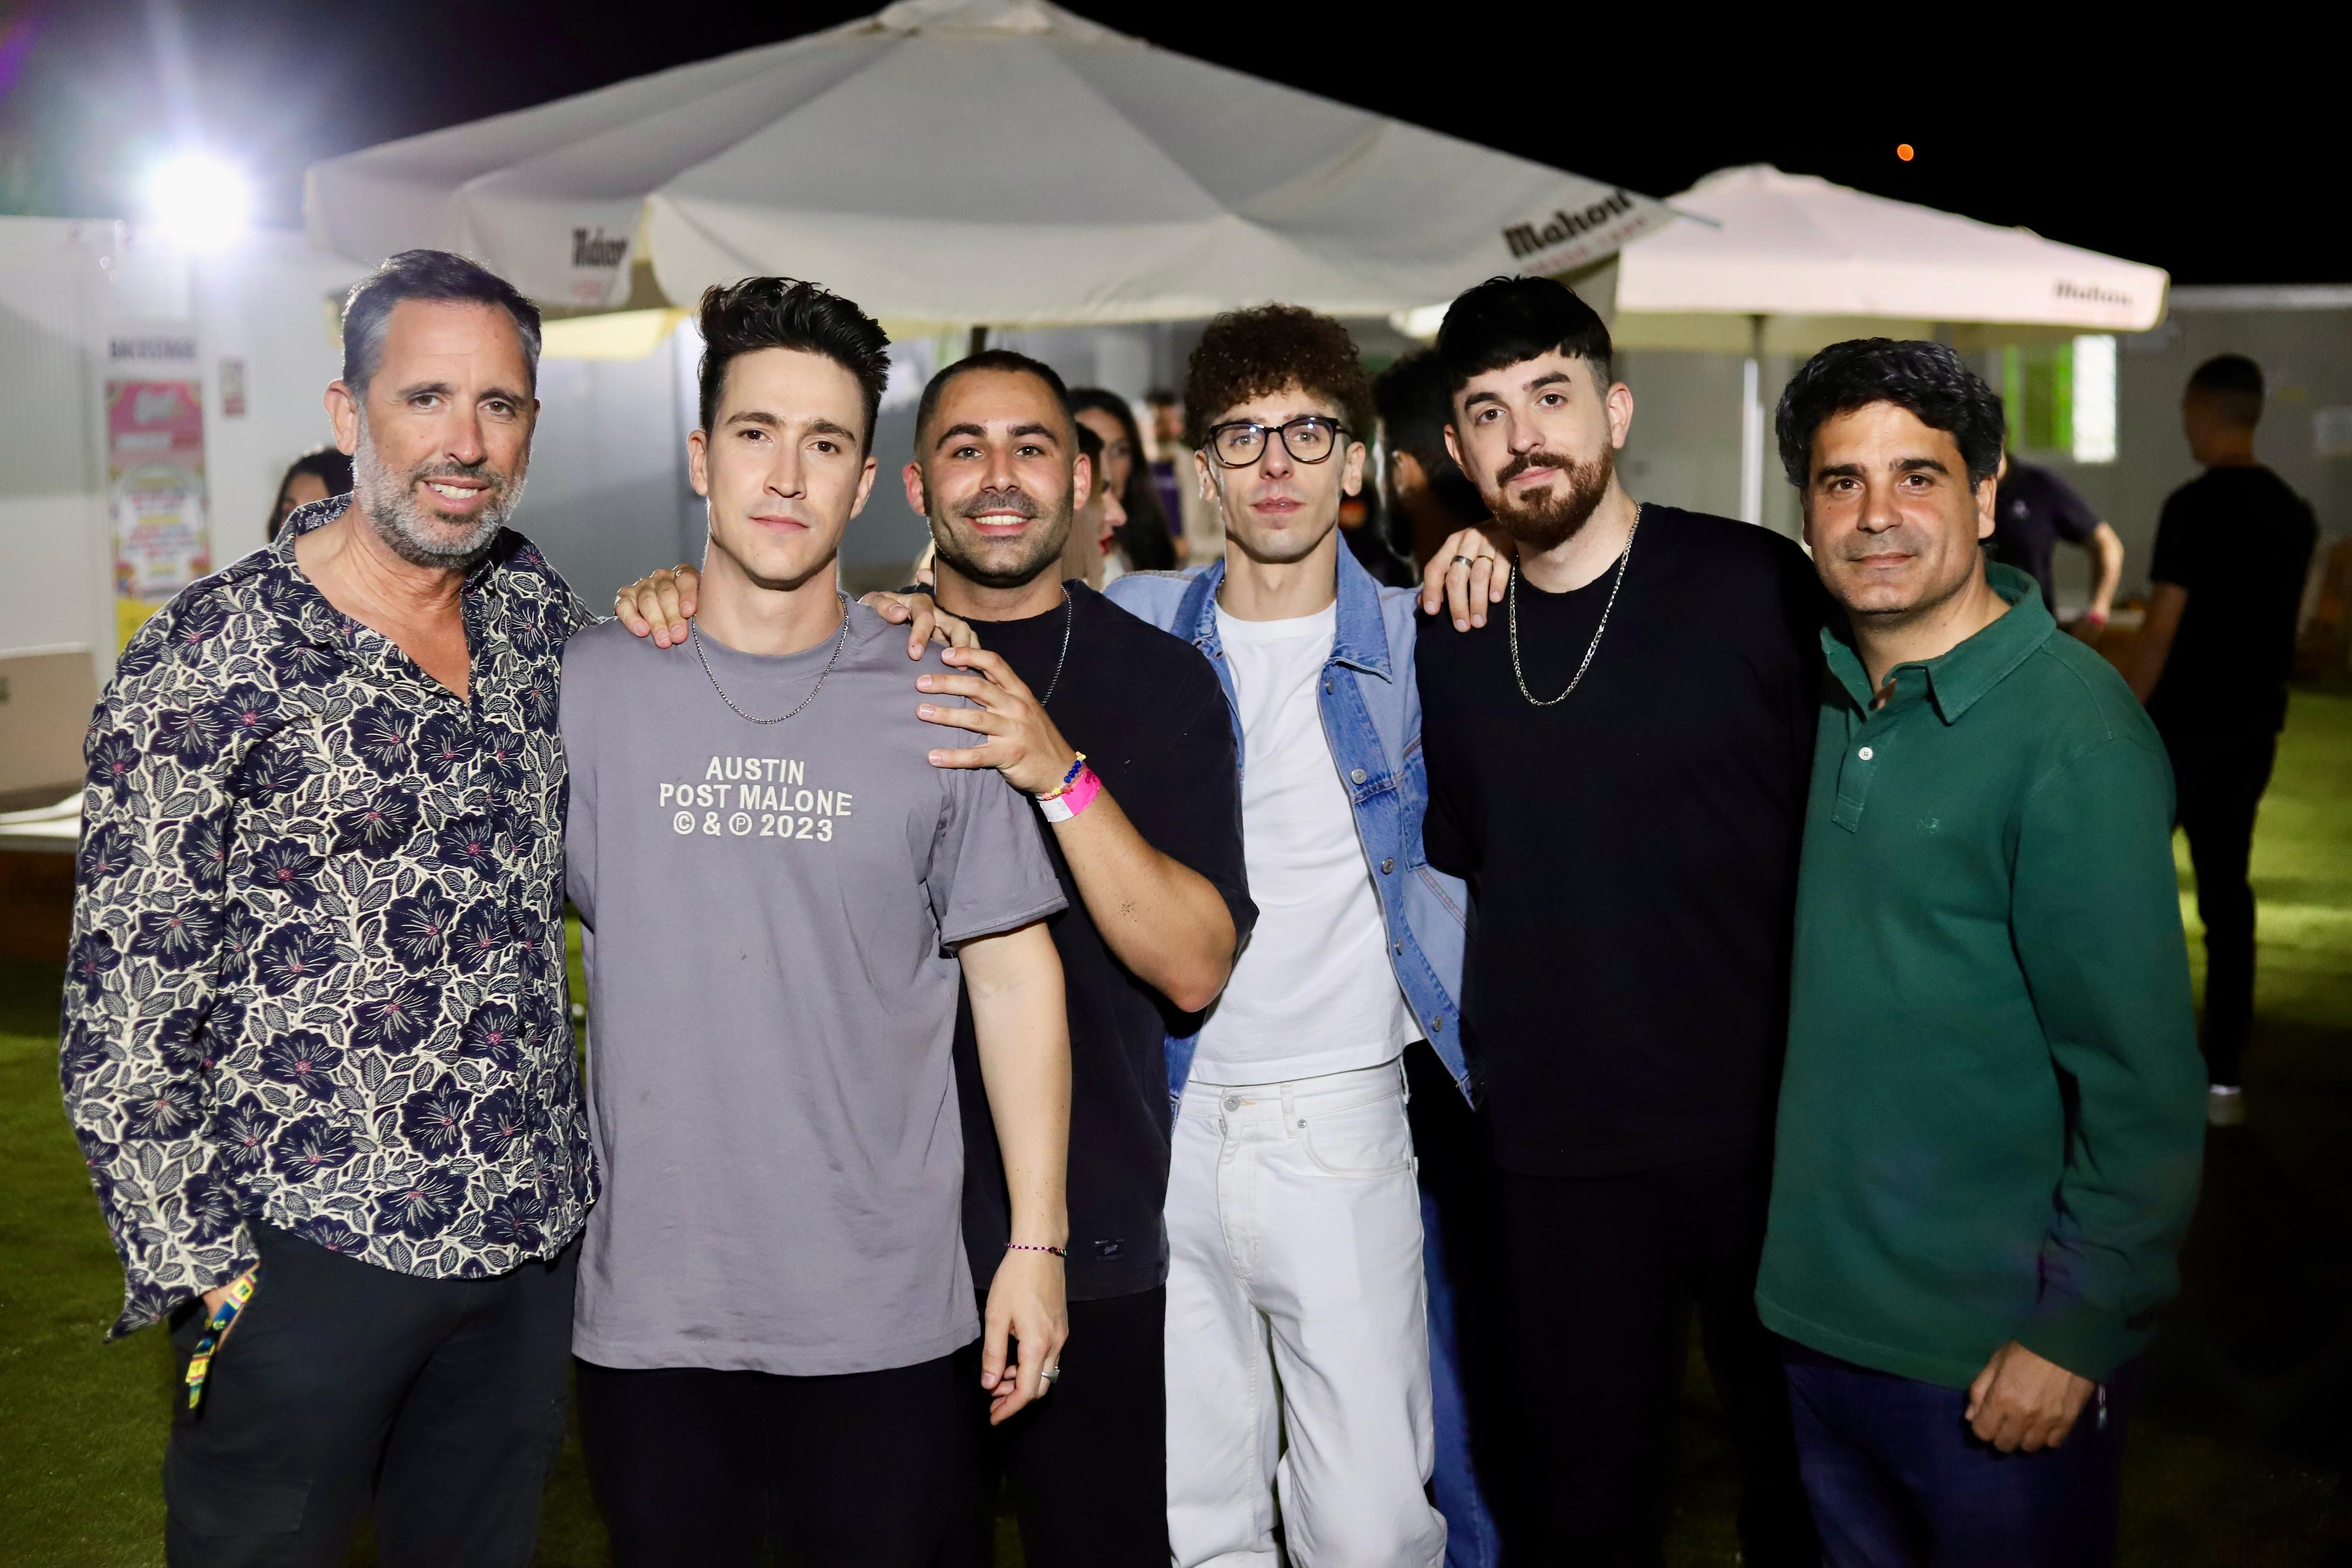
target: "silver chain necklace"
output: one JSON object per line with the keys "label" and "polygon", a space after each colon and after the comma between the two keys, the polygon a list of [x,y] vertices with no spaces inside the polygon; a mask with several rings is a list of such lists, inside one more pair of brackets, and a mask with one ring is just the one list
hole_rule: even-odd
{"label": "silver chain necklace", "polygon": [[1565,690],[1558,696],[1548,700],[1537,698],[1528,687],[1521,661],[1516,586],[1521,572],[1514,568],[1509,583],[1508,617],[1510,649],[1515,674],[1520,692],[1528,703],[1540,708],[1559,705],[1575,691],[1592,662],[1628,571],[1632,549],[1641,520],[1641,507],[1637,505],[1635,518],[1628,535],[1627,543],[1615,566],[1615,578],[1601,616],[1581,662]]}
{"label": "silver chain necklace", "polygon": [[709,665],[701,643],[696,621],[688,620],[689,632],[699,662],[714,690],[725,705],[740,718],[756,725],[771,726],[782,723],[799,715],[814,701],[845,647],[849,625],[849,602],[845,594],[838,594],[843,607],[843,620],[832,653],[807,696],[790,712],[773,718],[763,718],[745,713],[724,690]]}
{"label": "silver chain necklace", "polygon": [[1054,674],[1039,705],[1042,709],[1049,705],[1062,674],[1069,646],[1075,612],[1074,602],[1066,584],[1063,591],[1066,613],[1064,632],[1060,651]]}

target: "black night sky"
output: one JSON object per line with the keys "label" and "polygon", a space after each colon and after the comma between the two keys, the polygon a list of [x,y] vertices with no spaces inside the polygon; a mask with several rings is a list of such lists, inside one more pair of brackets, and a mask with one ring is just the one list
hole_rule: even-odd
{"label": "black night sky", "polygon": [[[2029,29],[2024,10],[1746,8],[1742,33],[1713,7],[1458,4],[1424,6],[1129,5],[1082,0],[1073,9],[1171,48],[1660,196],[1722,166],[1762,161],[2168,267],[2180,284],[2338,282],[2352,275],[2342,235],[2343,135],[2324,112],[2343,90],[2320,77],[2329,48],[2273,11],[2261,33],[2124,42],[2065,21]],[[0,5],[0,214],[137,215],[140,172],[190,128],[263,179],[269,221],[298,222],[299,171],[310,161],[832,25],[877,8],[865,4],[605,6],[530,0],[380,0],[364,5],[277,0],[37,0]],[[2111,29],[2147,33],[2158,13],[2108,13]]]}

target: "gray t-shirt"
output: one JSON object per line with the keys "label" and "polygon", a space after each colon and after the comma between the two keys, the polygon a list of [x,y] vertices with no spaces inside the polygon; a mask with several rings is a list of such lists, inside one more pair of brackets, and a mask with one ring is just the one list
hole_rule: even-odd
{"label": "gray t-shirt", "polygon": [[845,646],[814,702],[783,724],[757,726],[730,710],[712,680],[748,715],[782,716],[808,695],[835,643],[782,659],[742,654],[701,636],[709,675],[691,644],[663,650],[609,622],[575,635],[565,653],[560,724],[572,773],[566,840],[570,892],[587,932],[591,1123],[604,1192],[590,1216],[581,1264],[573,1348],[587,1362],[621,1368],[687,1366],[814,1376],[910,1365],[950,1353],[977,1336],[976,1309],[960,1239],[962,1151],[950,1051],[961,975],[951,945],[1038,920],[1065,904],[1026,800],[992,772],[933,768],[927,751],[971,741],[916,718],[918,672],[942,669],[935,650],[919,665],[906,657],[904,632],[854,606]]}

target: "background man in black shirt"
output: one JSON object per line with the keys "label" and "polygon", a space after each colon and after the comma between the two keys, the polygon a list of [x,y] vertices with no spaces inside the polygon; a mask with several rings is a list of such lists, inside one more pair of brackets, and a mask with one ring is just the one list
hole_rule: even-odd
{"label": "background man in black shirt", "polygon": [[2210,1085],[2208,1119],[2223,1125],[2242,1120],[2241,1061],[2251,1029],[2253,1004],[2255,906],[2247,872],[2258,804],[2268,782],[2284,719],[2298,612],[2318,530],[2312,507],[2253,455],[2253,436],[2264,400],[2262,372],[2255,361],[2234,353],[2209,360],[2192,373],[2182,400],[2184,434],[2204,474],[2173,493],[2162,511],[2150,566],[2153,591],[2147,621],[2132,653],[2130,680],[2165,738],[2175,777],[2178,822],[2187,831],[2208,956],[2203,1040]]}
{"label": "background man in black shirt", "polygon": [[2057,615],[2053,570],[2056,546],[2061,539],[2084,549],[2093,559],[2095,578],[2081,624],[2094,639],[2107,622],[2114,596],[2119,586],[2126,554],[2121,538],[2072,485],[2053,471],[2003,454],[1997,495],[1995,532],[1986,545],[1992,560],[2025,570],[2039,582],[2047,610]]}
{"label": "background man in black shirt", "polygon": [[1453,535],[1485,522],[1487,513],[1475,486],[1463,475],[1446,449],[1444,431],[1450,420],[1450,390],[1443,366],[1433,350],[1423,350],[1401,358],[1375,381],[1374,391],[1387,456],[1383,482],[1389,507],[1406,522],[1415,570],[1425,568]]}
{"label": "background man in black shirt", "polygon": [[[1067,1296],[1071,1330],[1055,1394],[1013,1416],[987,1444],[991,1480],[959,1563],[989,1562],[995,1476],[1010,1473],[1027,1562],[1041,1568],[1166,1568],[1163,1208],[1171,1125],[1164,1049],[1171,1021],[1206,1009],[1221,991],[1257,914],[1245,888],[1237,765],[1223,689],[1202,654],[1061,573],[1068,535],[1093,480],[1058,374],[1027,356],[991,350],[943,369],[924,392],[906,486],[909,504],[931,519],[940,617],[957,636],[945,659],[971,673],[918,678],[923,694],[979,703],[982,714],[947,700],[917,710],[948,728],[986,733],[985,747],[932,752],[935,766],[998,768],[1012,786],[1048,800],[1041,829],[1069,906],[1048,921],[1064,968],[1072,1060]],[[964,1231],[978,1289],[984,1293],[1009,1239],[1009,1206],[967,1003],[954,1042],[966,1148]],[[692,612],[697,579],[683,568],[622,591],[622,605],[658,626]],[[893,618],[913,612],[916,649],[930,626],[929,604],[912,599]]]}
{"label": "background man in black shirt", "polygon": [[1660,1559],[1689,1316],[1695,1303],[1742,1464],[1742,1549],[1750,1564],[1816,1564],[1820,1556],[1799,1482],[1777,1344],[1758,1322],[1752,1300],[1769,1184],[1768,1140],[1784,1038],[1796,852],[1811,755],[1821,608],[1816,576],[1793,543],[1751,526],[1632,500],[1612,469],[1633,418],[1633,393],[1612,379],[1607,328],[1574,293],[1549,280],[1493,279],[1454,302],[1437,343],[1452,387],[1451,451],[1517,549],[1522,580],[1500,588],[1508,630],[1426,621],[1418,658],[1431,797],[1424,834],[1431,864],[1466,878],[1473,897],[1465,980],[1465,1040],[1487,1083],[1519,1391],[1538,1473],[1507,1530],[1533,1536],[1531,1561],[1633,1565]]}

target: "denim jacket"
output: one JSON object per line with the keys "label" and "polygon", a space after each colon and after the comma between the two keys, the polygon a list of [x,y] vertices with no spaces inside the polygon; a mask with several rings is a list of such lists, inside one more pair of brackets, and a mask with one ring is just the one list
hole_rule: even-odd
{"label": "denim jacket", "polygon": [[[1413,664],[1416,612],[1413,591],[1379,586],[1345,548],[1339,555],[1335,642],[1324,674],[1319,705],[1327,742],[1350,800],[1361,847],[1379,895],[1393,972],[1427,1039],[1467,1098],[1475,1093],[1461,1044],[1458,998],[1464,955],[1466,894],[1462,881],[1434,871],[1425,861],[1422,837],[1429,790],[1422,750],[1421,707]],[[1230,706],[1237,758],[1245,774],[1247,762],[1233,675],[1218,637],[1214,598],[1225,571],[1220,562],[1187,572],[1128,574],[1109,585],[1108,595],[1132,613],[1194,643],[1213,664]],[[1198,1036],[1170,1037],[1167,1058],[1171,1094],[1180,1098],[1191,1069]]]}

